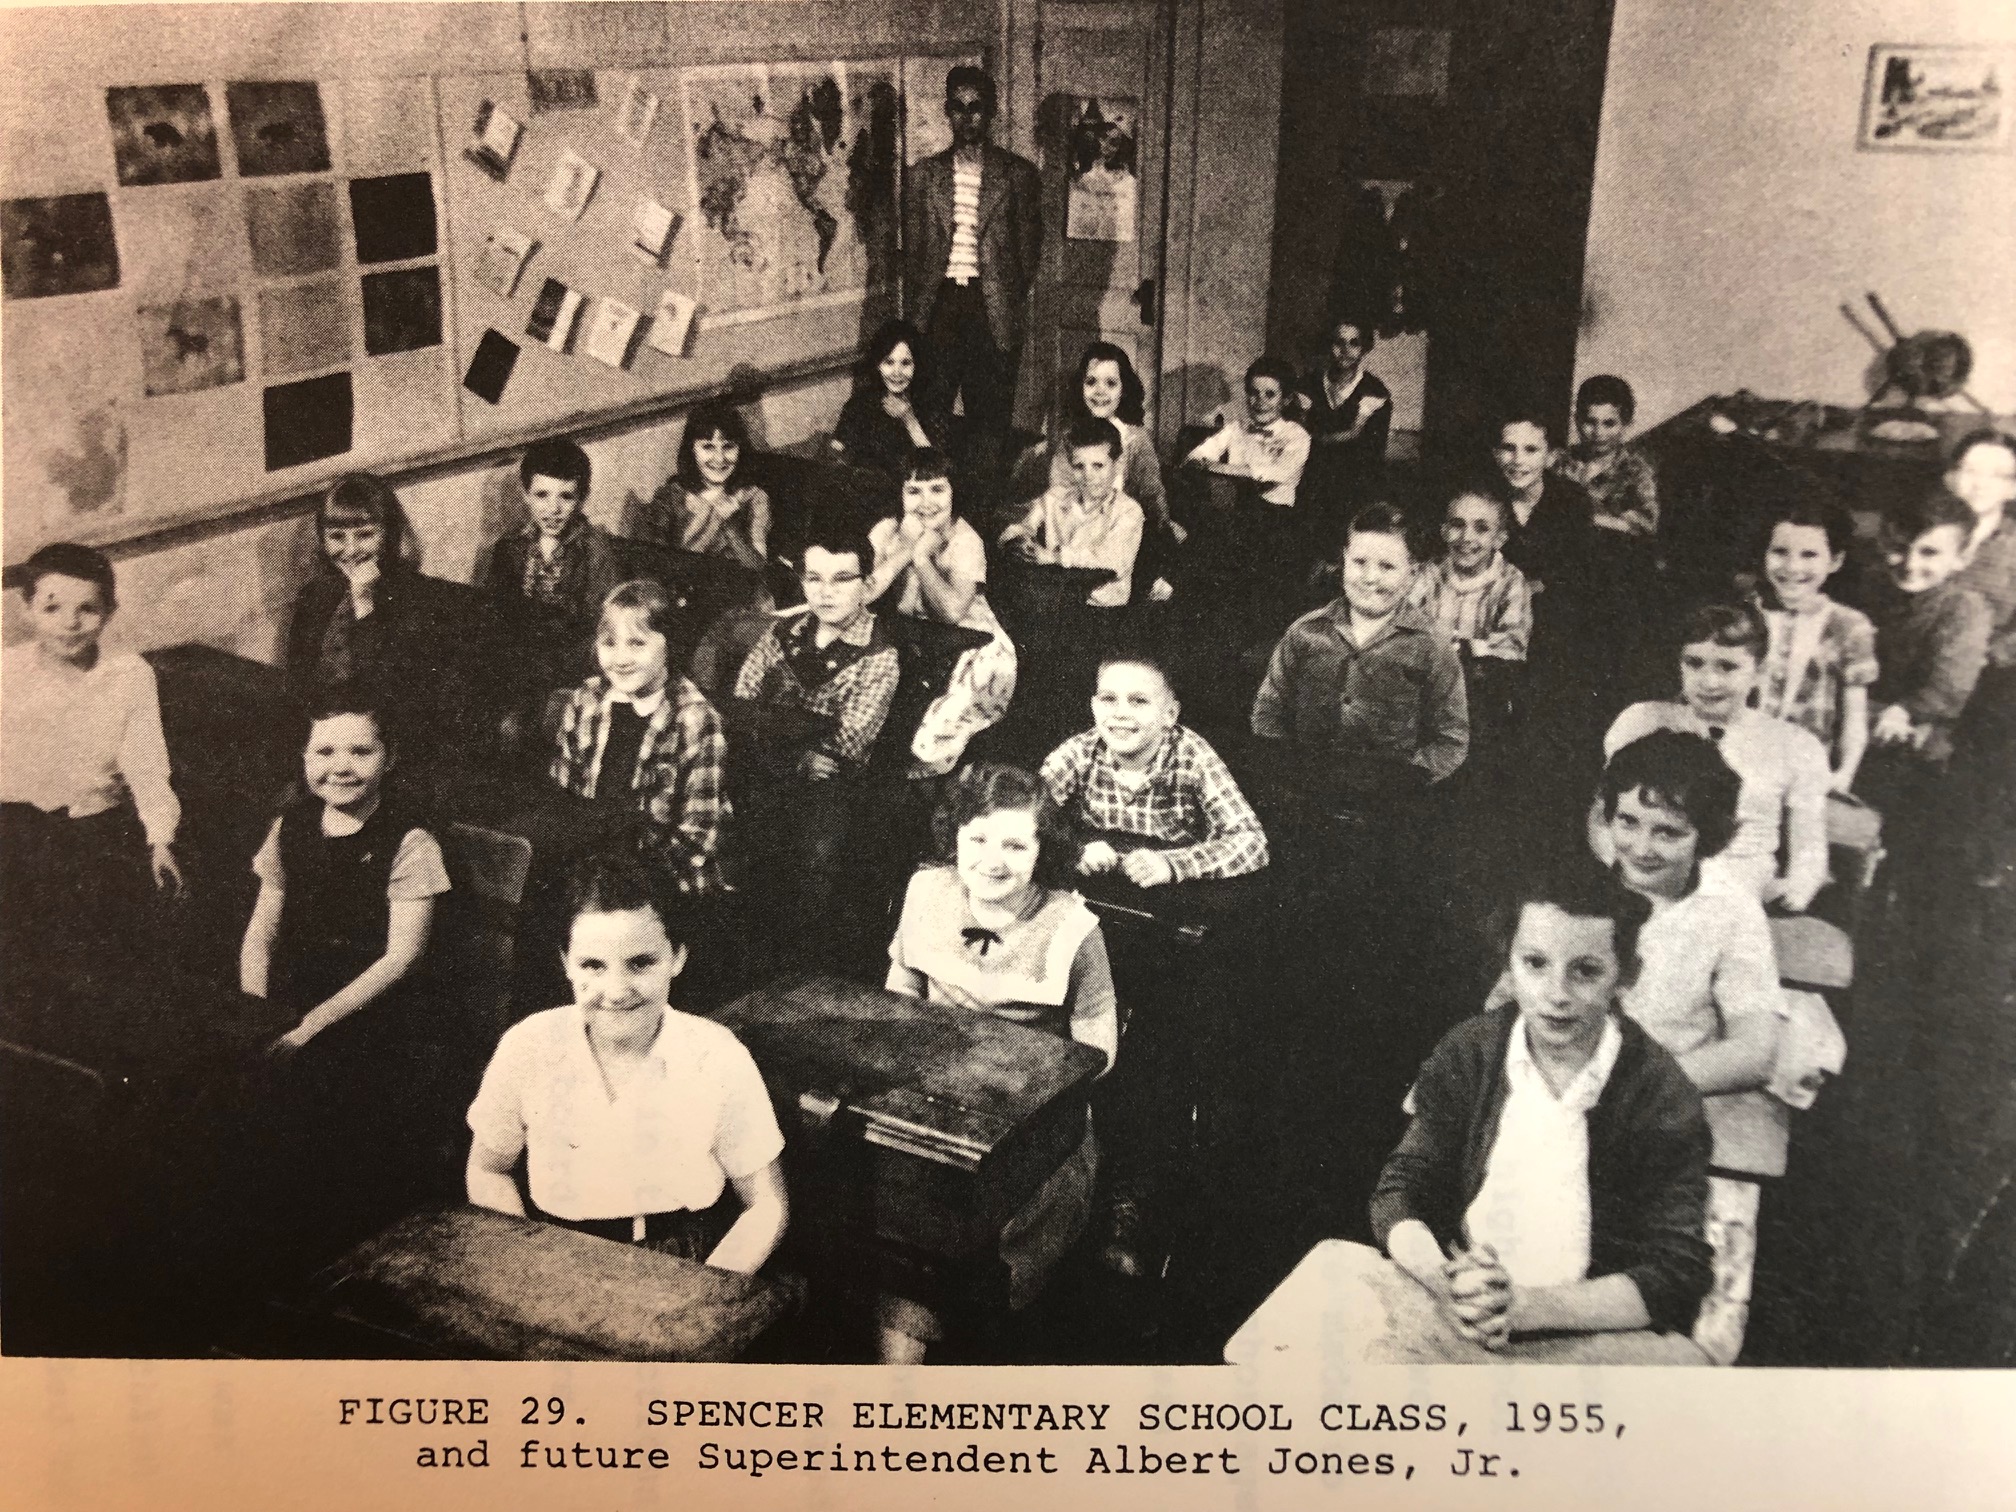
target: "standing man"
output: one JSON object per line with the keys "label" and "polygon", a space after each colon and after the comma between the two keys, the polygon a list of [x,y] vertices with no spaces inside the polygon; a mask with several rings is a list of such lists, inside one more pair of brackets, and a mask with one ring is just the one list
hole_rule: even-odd
{"label": "standing man", "polygon": [[990,484],[1000,477],[1042,238],[1040,186],[1036,165],[988,141],[997,106],[996,84],[984,69],[961,65],[947,72],[945,106],[954,146],[917,164],[906,200],[905,282],[908,314],[926,335],[946,403],[961,395],[969,433],[968,466]]}

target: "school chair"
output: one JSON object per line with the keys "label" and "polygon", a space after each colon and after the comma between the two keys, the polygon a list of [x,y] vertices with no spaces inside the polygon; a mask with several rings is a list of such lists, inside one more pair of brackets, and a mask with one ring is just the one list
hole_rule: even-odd
{"label": "school chair", "polygon": [[1858,797],[1830,793],[1826,807],[1826,825],[1830,856],[1830,875],[1842,898],[1842,922],[1852,935],[1860,935],[1868,907],[1884,901],[1876,886],[1886,854],[1883,842],[1884,816]]}

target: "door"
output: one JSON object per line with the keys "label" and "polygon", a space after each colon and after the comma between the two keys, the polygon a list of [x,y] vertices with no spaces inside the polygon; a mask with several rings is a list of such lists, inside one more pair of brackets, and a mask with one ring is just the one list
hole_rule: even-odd
{"label": "door", "polygon": [[1171,5],[1143,0],[1035,0],[1032,60],[1036,152],[1045,188],[1045,240],[1031,335],[1023,369],[1020,414],[1032,422],[1050,414],[1088,342],[1108,340],[1128,353],[1146,388],[1147,420],[1153,431],[1160,361],[1158,320],[1165,239],[1163,217],[1168,162],[1167,95]]}

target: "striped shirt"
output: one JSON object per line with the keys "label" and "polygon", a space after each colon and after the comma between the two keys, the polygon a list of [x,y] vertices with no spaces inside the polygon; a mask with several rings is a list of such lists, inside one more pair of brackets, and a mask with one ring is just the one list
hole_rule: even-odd
{"label": "striped shirt", "polygon": [[1471,580],[1458,579],[1445,561],[1418,572],[1406,603],[1434,623],[1456,643],[1467,643],[1474,656],[1524,662],[1534,624],[1531,588],[1522,571],[1499,555],[1484,573]]}
{"label": "striped shirt", "polygon": [[953,231],[945,275],[947,279],[963,286],[980,276],[978,226],[982,176],[980,162],[969,163],[955,156],[953,164]]}

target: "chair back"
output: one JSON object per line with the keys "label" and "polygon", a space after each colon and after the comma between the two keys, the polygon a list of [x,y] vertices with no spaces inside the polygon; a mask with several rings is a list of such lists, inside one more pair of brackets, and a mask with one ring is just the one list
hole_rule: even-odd
{"label": "chair back", "polygon": [[452,1046],[480,1045],[486,1054],[510,1022],[509,1009],[519,909],[534,850],[526,838],[452,821],[435,830],[453,888],[437,902],[428,974],[454,1002],[455,1011],[438,1015],[435,1021]]}

